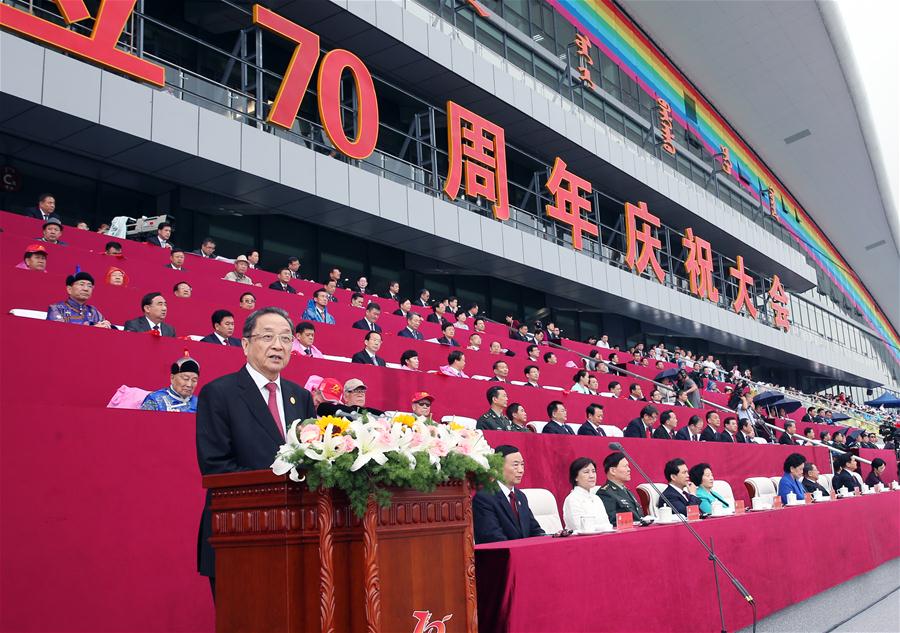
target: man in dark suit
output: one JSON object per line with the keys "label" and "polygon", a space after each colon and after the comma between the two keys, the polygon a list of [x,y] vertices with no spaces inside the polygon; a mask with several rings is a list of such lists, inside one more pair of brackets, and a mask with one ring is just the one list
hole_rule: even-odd
{"label": "man in dark suit", "polygon": [[124,330],[130,332],[148,332],[153,331],[162,336],[175,337],[176,333],[173,327],[164,322],[167,314],[167,304],[162,294],[158,292],[152,292],[142,296],[141,307],[144,315],[125,322]]}
{"label": "man in dark suit", "polygon": [[215,251],[216,245],[214,241],[211,237],[205,237],[201,243],[200,248],[192,252],[192,254],[198,255],[203,258],[216,259]]}
{"label": "man in dark suit", "polygon": [[675,429],[677,425],[677,417],[674,411],[670,410],[666,410],[660,416],[660,425],[653,433],[652,437],[655,439],[666,439],[670,440],[675,439]]}
{"label": "man in dark suit", "polygon": [[[687,506],[695,505],[700,506],[700,499],[693,494],[697,490],[689,478],[689,472],[684,459],[676,458],[667,462],[664,469],[664,474],[668,484],[661,494],[679,514],[687,515]],[[660,498],[657,503],[657,507],[662,507],[667,504]]]}
{"label": "man in dark suit", "polygon": [[658,417],[658,411],[654,405],[646,405],[641,409],[640,416],[631,421],[626,427],[623,434],[625,437],[642,438],[647,438],[652,436],[653,427]]}
{"label": "man in dark suit", "polygon": [[779,444],[786,445],[796,445],[799,443],[792,437],[796,432],[796,423],[792,422],[786,422],[784,426],[785,430],[779,439]]}
{"label": "man in dark suit", "polygon": [[601,426],[604,414],[603,405],[592,403],[586,407],[586,420],[579,428],[577,435],[598,436],[607,436],[604,430]]}
{"label": "man in dark suit", "polygon": [[442,327],[442,332],[443,336],[439,337],[436,341],[440,344],[455,347],[460,347],[459,343],[453,338],[455,333],[455,327],[451,324],[445,322]]}
{"label": "man in dark suit", "polygon": [[[289,315],[281,308],[267,307],[252,313],[245,321],[242,344],[248,363],[237,372],[223,376],[207,384],[199,394],[196,418],[196,440],[198,464],[202,475],[219,474],[245,470],[268,469],[294,420],[314,417],[315,413],[309,393],[299,385],[280,377],[289,361],[293,330]],[[214,551],[207,540],[211,534],[210,494],[207,493],[206,505],[203,511],[198,541],[198,571],[209,578],[215,593],[215,570]]]}
{"label": "man in dark suit", "polygon": [[735,437],[736,443],[753,443],[753,439],[755,435],[754,424],[749,418],[745,418],[738,421],[738,432]]}
{"label": "man in dark suit", "polygon": [[186,270],[183,266],[185,259],[185,255],[184,250],[176,247],[173,247],[170,252],[170,262],[164,266],[167,269],[182,271]]}
{"label": "man in dark suit", "polygon": [[528,325],[523,323],[518,326],[517,330],[510,335],[510,339],[526,342],[533,342],[533,337],[530,336],[528,332]]}
{"label": "man in dark suit", "polygon": [[701,441],[709,441],[713,442],[718,441],[718,435],[720,431],[720,415],[716,412],[711,410],[706,413],[706,428],[704,428],[701,434]]}
{"label": "man in dark suit", "polygon": [[202,338],[201,341],[218,345],[241,347],[240,340],[232,336],[235,328],[234,315],[229,311],[220,309],[215,311],[211,317],[214,332]]}
{"label": "man in dark suit", "polygon": [[401,337],[411,338],[417,340],[422,340],[425,338],[418,329],[421,323],[421,316],[414,312],[410,312],[406,315],[407,323],[406,327],[397,334]]}
{"label": "man in dark suit", "polygon": [[818,490],[823,496],[829,496],[828,490],[818,483],[819,473],[817,466],[812,462],[808,461],[804,463],[803,472],[803,478],[801,482],[806,492],[810,493],[814,493]]}
{"label": "man in dark suit", "polygon": [[567,412],[563,403],[559,401],[555,400],[549,403],[547,407],[547,412],[549,420],[543,427],[542,433],[547,434],[559,434],[574,435],[576,434],[566,422],[567,418]]}
{"label": "man in dark suit", "polygon": [[702,431],[704,426],[703,419],[698,415],[694,415],[689,418],[688,425],[680,429],[675,434],[675,440],[694,441],[700,441],[702,436]]}
{"label": "man in dark suit", "polygon": [[521,481],[524,474],[524,460],[518,448],[508,445],[495,446],[495,452],[504,456],[502,481],[498,481],[499,491],[493,493],[481,490],[472,499],[475,544],[512,540],[545,535],[530,509],[526,496],[516,488]]}
{"label": "man in dark suit", "polygon": [[420,292],[419,297],[415,303],[416,306],[426,307],[430,306],[430,291],[423,288]]}
{"label": "man in dark suit", "polygon": [[382,333],[382,328],[377,323],[381,312],[381,308],[379,304],[375,302],[371,302],[367,305],[364,318],[357,321],[352,324],[352,328],[377,332],[378,333]]}
{"label": "man in dark suit", "polygon": [[846,453],[837,455],[834,460],[834,466],[837,471],[833,477],[831,483],[833,491],[838,492],[842,487],[846,487],[849,493],[861,488],[858,480],[851,474],[858,469],[858,463],[854,454]]}
{"label": "man in dark suit", "polygon": [[26,216],[39,219],[43,222],[53,219],[62,221],[60,217],[55,211],[55,197],[49,193],[42,193],[39,198],[37,207],[26,211]]}
{"label": "man in dark suit", "polygon": [[445,323],[455,322],[455,317],[451,320],[446,317],[446,304],[439,302],[432,307],[432,313],[426,317],[426,321],[438,324],[442,326]]}
{"label": "man in dark suit", "polygon": [[270,284],[269,288],[277,291],[290,293],[291,294],[298,294],[298,291],[289,284],[292,278],[290,269],[286,266],[280,268],[277,274],[277,280]]}
{"label": "man in dark suit", "polygon": [[172,232],[172,225],[168,222],[163,222],[158,225],[156,235],[147,238],[147,243],[164,248],[173,248],[174,246],[170,240]]}
{"label": "man in dark suit", "polygon": [[386,361],[376,354],[380,348],[382,341],[382,337],[380,333],[373,331],[368,331],[365,336],[364,341],[364,349],[356,353],[352,356],[351,363],[370,364],[381,367],[386,367]]}
{"label": "man in dark suit", "polygon": [[719,434],[718,439],[719,442],[733,443],[737,443],[738,425],[736,417],[726,417],[723,424],[724,428],[723,431]]}

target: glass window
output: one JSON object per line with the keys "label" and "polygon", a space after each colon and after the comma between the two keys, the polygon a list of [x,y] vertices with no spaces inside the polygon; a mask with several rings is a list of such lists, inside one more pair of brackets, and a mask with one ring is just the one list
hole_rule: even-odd
{"label": "glass window", "polygon": [[558,91],[560,88],[560,83],[559,74],[556,68],[547,62],[538,55],[534,55],[535,75],[537,79],[549,87]]}
{"label": "glass window", "polygon": [[531,35],[531,26],[529,18],[528,6],[526,0],[507,0],[503,5],[503,10],[502,17],[513,26],[530,37]]}
{"label": "glass window", "polygon": [[532,61],[532,52],[524,46],[516,41],[512,38],[507,38],[507,57],[509,61],[530,75],[534,76],[534,71]]}
{"label": "glass window", "polygon": [[496,27],[492,24],[486,21],[479,21],[477,28],[476,39],[481,43],[494,52],[502,56],[504,55],[504,35],[501,30]]}

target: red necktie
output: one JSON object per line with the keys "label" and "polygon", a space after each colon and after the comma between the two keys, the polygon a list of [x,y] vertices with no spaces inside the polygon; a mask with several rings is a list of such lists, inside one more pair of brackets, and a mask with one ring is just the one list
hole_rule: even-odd
{"label": "red necktie", "polygon": [[285,439],[285,432],[283,422],[280,415],[277,403],[277,384],[273,382],[269,382],[265,386],[269,392],[268,403],[268,407],[275,423],[282,438]]}
{"label": "red necktie", "polygon": [[646,429],[646,434],[647,438],[652,438],[652,434],[651,429]]}
{"label": "red necktie", "polygon": [[517,501],[514,490],[511,490],[509,494],[509,499],[513,515],[517,523],[519,522],[519,513],[517,505]]}

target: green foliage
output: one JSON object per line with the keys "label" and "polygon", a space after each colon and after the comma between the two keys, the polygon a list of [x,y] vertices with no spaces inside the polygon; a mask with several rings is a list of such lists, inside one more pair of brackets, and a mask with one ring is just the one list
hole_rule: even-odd
{"label": "green foliage", "polygon": [[390,504],[391,497],[389,488],[393,487],[427,492],[432,491],[440,484],[453,480],[460,480],[470,476],[476,487],[486,487],[491,490],[498,488],[496,482],[502,474],[503,457],[495,453],[487,456],[490,468],[486,469],[469,457],[458,453],[451,453],[440,459],[440,470],[432,465],[426,452],[415,453],[416,463],[413,468],[406,458],[395,452],[388,452],[386,464],[380,465],[372,461],[356,472],[349,471],[355,458],[350,454],[341,455],[332,463],[302,459],[298,468],[305,477],[310,491],[322,488],[338,488],[347,495],[353,512],[360,517],[364,515],[369,495],[374,495],[379,506],[384,507]]}

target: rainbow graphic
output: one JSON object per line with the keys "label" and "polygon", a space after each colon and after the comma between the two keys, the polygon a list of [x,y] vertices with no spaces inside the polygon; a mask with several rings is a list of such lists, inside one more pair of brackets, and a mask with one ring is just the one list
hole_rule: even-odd
{"label": "rainbow graphic", "polygon": [[[655,98],[662,97],[671,105],[673,119],[692,131],[710,153],[719,154],[721,145],[728,148],[735,174],[740,173],[746,183],[735,178],[735,182],[756,199],[769,206],[768,195],[759,190],[775,189],[775,215],[800,245],[842,292],[884,343],[895,360],[900,364],[900,337],[861,281],[821,230],[753,151],[746,145],[691,83],[663,54],[612,0],[548,0],[579,32],[586,36],[644,90]],[[686,119],[684,95],[691,97],[696,105],[696,122]]]}

